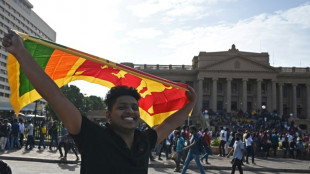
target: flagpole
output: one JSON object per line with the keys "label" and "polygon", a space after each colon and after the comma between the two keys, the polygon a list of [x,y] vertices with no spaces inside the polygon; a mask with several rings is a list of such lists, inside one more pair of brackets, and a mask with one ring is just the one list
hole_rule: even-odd
{"label": "flagpole", "polygon": [[118,65],[118,64],[108,60],[89,54],[67,47],[66,48],[49,43],[43,40],[32,37],[28,34],[23,33],[15,30],[12,30],[15,32],[23,38],[23,39],[33,41],[35,42],[51,48],[57,49],[68,53],[73,55],[77,56],[102,64],[125,71],[126,71],[134,75],[142,77],[170,86],[187,91],[189,90],[183,87],[172,83],[167,80],[148,74],[139,73],[132,70],[129,67],[125,68],[126,67],[125,65],[119,66]]}

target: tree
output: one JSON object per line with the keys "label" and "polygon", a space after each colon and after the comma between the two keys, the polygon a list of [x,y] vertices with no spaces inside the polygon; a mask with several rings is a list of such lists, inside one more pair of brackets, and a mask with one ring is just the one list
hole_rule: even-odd
{"label": "tree", "polygon": [[90,110],[102,110],[106,109],[105,105],[102,98],[101,98],[97,96],[88,96],[90,97],[86,97],[88,98],[88,102],[90,102]]}
{"label": "tree", "polygon": [[[61,88],[61,89],[64,94],[79,110],[83,116],[86,116],[86,113],[91,110],[101,110],[106,108],[102,98],[96,96],[92,96],[86,97],[81,93],[79,88],[77,86],[73,85],[67,86],[69,85],[66,85]],[[47,103],[46,109],[50,114],[53,118],[53,119],[57,119],[57,117],[51,106],[48,104]]]}

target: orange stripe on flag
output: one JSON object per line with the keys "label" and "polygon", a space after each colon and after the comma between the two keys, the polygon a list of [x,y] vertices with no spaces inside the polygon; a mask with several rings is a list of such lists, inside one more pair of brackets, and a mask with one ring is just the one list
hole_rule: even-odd
{"label": "orange stripe on flag", "polygon": [[54,80],[60,79],[66,77],[68,73],[79,59],[79,57],[59,50],[55,50],[51,56],[47,65],[45,69],[45,72]]}

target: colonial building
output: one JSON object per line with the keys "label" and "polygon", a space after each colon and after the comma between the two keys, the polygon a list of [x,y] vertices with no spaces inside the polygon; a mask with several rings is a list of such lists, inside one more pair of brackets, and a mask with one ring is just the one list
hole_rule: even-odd
{"label": "colonial building", "polygon": [[[28,0],[0,0],[0,38],[3,38],[4,34],[10,29],[17,30],[21,32],[30,34],[34,36],[48,40],[55,41],[56,39],[56,32],[32,10],[33,6]],[[10,88],[8,83],[7,68],[6,69],[8,53],[0,43],[0,116],[11,116],[13,113],[9,100],[10,92],[11,94]],[[32,103],[21,110],[24,111],[33,111],[35,107],[35,103]],[[45,104],[45,100],[40,100],[38,104]]]}
{"label": "colonial building", "polygon": [[227,51],[217,52],[200,52],[198,56],[194,56],[192,60],[192,65],[142,65],[127,63],[123,63],[154,75],[174,81],[186,83],[194,87],[198,95],[198,101],[190,121],[194,124],[202,125],[201,123],[205,122],[202,112],[205,110],[211,110],[215,113],[220,112],[224,112],[227,114],[233,114],[241,111],[251,113],[254,111],[260,113],[264,110],[275,114],[281,118],[286,118],[294,119],[297,123],[300,119],[302,124],[310,124],[310,71],[309,67],[304,68],[288,67],[272,67],[269,62],[269,53],[255,53],[239,51],[233,44],[231,48]]}

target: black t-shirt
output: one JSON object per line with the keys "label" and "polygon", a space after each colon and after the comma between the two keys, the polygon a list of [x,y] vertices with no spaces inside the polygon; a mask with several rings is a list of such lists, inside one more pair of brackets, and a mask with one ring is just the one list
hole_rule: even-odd
{"label": "black t-shirt", "polygon": [[150,153],[152,148],[154,148],[157,140],[157,134],[155,130],[149,129],[145,131],[141,131],[137,130],[135,132],[133,144],[131,149],[128,148],[126,144],[121,137],[114,133],[110,126],[107,123],[106,127],[102,127],[92,122],[85,117],[82,117],[82,124],[80,133],[77,135],[72,135],[73,138],[78,148],[82,158],[81,167],[81,174],[95,174],[99,173],[116,174],[120,174],[124,173],[129,174],[146,174],[148,171],[148,161]]}

